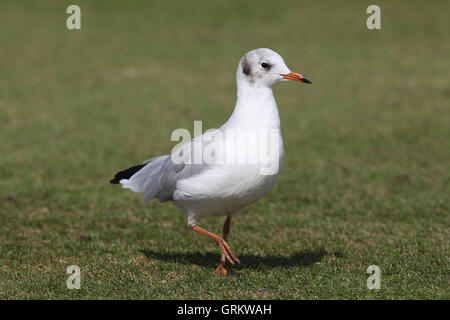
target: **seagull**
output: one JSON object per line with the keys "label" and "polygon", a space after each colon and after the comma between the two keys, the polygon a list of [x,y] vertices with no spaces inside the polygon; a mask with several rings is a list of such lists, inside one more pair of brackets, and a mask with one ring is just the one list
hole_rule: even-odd
{"label": "seagull", "polygon": [[[247,53],[241,58],[236,72],[237,98],[234,110],[229,119],[218,129],[210,130],[174,148],[170,154],[156,157],[117,173],[110,182],[135,192],[143,193],[143,202],[147,203],[153,199],[157,199],[161,202],[171,201],[183,213],[187,216],[188,226],[193,230],[214,240],[220,248],[221,256],[215,273],[226,275],[227,271],[225,267],[227,259],[232,265],[240,262],[227,242],[232,217],[240,213],[247,207],[264,196],[275,184],[283,167],[284,151],[278,110],[272,89],[275,84],[288,80],[311,84],[310,80],[302,75],[291,71],[286,65],[282,57],[272,49],[260,48]],[[205,216],[226,216],[222,236],[210,232],[198,226],[199,219]]]}

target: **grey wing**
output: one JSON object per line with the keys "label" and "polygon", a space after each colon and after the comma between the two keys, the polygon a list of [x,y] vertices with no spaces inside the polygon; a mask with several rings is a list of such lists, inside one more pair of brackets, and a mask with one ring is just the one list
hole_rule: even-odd
{"label": "grey wing", "polygon": [[[176,189],[177,181],[191,177],[200,173],[207,168],[208,165],[202,161],[198,164],[195,164],[193,149],[196,141],[202,140],[202,152],[213,140],[204,140],[205,134],[193,139],[173,151],[182,157],[183,153],[187,156],[189,161],[176,161],[181,163],[176,163],[172,160],[171,155],[166,155],[158,157],[152,158],[144,162],[144,167],[138,171],[128,179],[122,179],[120,182],[124,188],[128,188],[135,192],[144,192],[142,201],[146,203],[155,198],[162,202],[171,200]],[[211,163],[214,162],[215,154],[213,154]],[[207,133],[212,134],[218,130]]]}
{"label": "grey wing", "polygon": [[145,166],[128,179],[124,179],[120,181],[123,187],[130,189],[135,192],[143,192],[143,197],[142,201],[146,203],[155,198],[162,202],[172,200],[173,193],[175,192],[177,181],[183,179],[193,176],[201,172],[206,166],[206,164],[187,164],[183,163],[177,164],[173,162],[170,155],[165,155],[150,159],[144,162]]}
{"label": "grey wing", "polygon": [[[172,200],[172,196],[176,189],[176,185],[177,181],[191,177],[203,171],[206,166],[204,163],[200,164],[184,164],[186,163],[175,164],[169,156],[168,158],[160,171],[157,189],[159,190],[156,195],[159,201],[163,202],[167,201]],[[155,197],[154,192],[154,187],[150,187],[144,191],[143,201],[144,203],[149,201]]]}

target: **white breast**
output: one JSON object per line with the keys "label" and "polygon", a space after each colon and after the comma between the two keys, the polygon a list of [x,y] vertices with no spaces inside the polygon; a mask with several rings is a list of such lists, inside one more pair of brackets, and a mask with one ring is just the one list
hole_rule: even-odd
{"label": "white breast", "polygon": [[[229,215],[238,211],[263,197],[273,186],[277,180],[283,165],[284,153],[283,144],[281,134],[276,137],[279,139],[278,148],[267,154],[267,158],[271,158],[271,162],[266,164],[259,161],[255,163],[247,161],[246,163],[225,163],[209,165],[202,173],[183,180],[178,181],[176,190],[173,197],[173,202],[185,213],[189,215],[201,216],[208,215]],[[237,156],[249,150],[245,148],[247,150],[237,150],[237,152],[226,151],[226,155],[232,155]]]}

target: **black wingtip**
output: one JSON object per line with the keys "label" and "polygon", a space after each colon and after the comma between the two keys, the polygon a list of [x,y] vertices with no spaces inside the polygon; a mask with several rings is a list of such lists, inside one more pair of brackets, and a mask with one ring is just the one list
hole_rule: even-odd
{"label": "black wingtip", "polygon": [[145,166],[146,165],[137,165],[124,170],[119,172],[115,174],[114,178],[110,180],[110,183],[113,184],[119,184],[121,179],[128,179]]}
{"label": "black wingtip", "polygon": [[110,180],[110,183],[113,184],[119,184],[119,182],[120,180],[116,178],[114,178]]}

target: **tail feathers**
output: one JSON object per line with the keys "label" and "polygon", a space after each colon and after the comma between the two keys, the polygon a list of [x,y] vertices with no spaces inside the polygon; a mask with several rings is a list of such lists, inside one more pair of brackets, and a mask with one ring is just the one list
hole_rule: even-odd
{"label": "tail feathers", "polygon": [[114,178],[111,180],[110,181],[111,184],[119,184],[121,179],[128,179],[145,166],[145,164],[141,165],[137,165],[129,168],[125,170],[119,172],[115,174]]}

